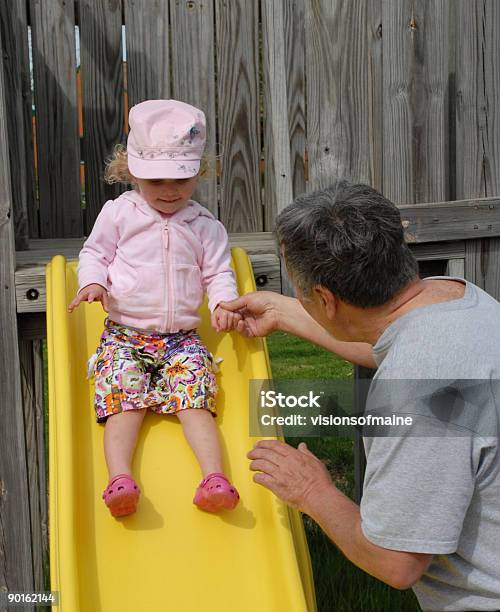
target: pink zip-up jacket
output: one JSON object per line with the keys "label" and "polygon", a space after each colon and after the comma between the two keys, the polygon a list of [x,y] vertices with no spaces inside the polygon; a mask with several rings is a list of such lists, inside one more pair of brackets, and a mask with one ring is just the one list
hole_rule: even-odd
{"label": "pink zip-up jacket", "polygon": [[219,302],[231,300],[238,297],[234,275],[230,265],[230,255],[227,232],[224,227],[209,211],[193,200],[188,201],[186,206],[172,215],[163,215],[149,205],[137,191],[128,191],[104,205],[80,253],[78,271],[80,290],[91,283],[98,283],[107,289],[109,297],[109,318],[118,323],[141,329],[169,333],[196,328],[200,320],[197,312],[206,290],[209,307],[212,312]]}

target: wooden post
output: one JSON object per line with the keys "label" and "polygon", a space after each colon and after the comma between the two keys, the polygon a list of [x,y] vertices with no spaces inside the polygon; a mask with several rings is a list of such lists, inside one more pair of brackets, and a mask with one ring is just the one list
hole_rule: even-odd
{"label": "wooden post", "polygon": [[1,331],[0,354],[0,387],[2,395],[0,406],[0,588],[4,591],[32,591],[34,587],[30,516],[26,456],[26,447],[20,373],[14,273],[15,269],[15,256],[12,195],[11,190],[9,154],[6,127],[7,123],[4,86],[4,72],[0,63],[0,327]]}

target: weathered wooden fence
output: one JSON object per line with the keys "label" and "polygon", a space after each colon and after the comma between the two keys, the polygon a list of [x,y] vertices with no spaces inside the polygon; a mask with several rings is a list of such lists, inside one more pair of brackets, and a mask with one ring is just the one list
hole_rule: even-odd
{"label": "weathered wooden fence", "polygon": [[57,251],[74,258],[105,200],[116,196],[121,188],[102,183],[103,162],[115,143],[125,140],[127,107],[144,99],[174,97],[205,109],[209,131],[207,152],[211,170],[197,196],[228,228],[233,243],[248,246],[260,285],[279,290],[282,278],[271,232],[276,214],[297,194],[324,186],[340,175],[374,185],[401,206],[405,230],[424,272],[461,274],[500,298],[500,147],[500,4],[491,0],[1,0],[0,27],[3,68],[0,72],[0,378],[2,382],[0,465],[0,590],[43,589],[47,544],[47,523],[40,339],[44,336],[44,263]]}

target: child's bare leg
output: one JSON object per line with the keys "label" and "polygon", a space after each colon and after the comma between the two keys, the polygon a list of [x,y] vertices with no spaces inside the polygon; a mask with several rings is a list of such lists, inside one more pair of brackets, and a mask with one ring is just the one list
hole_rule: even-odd
{"label": "child's bare leg", "polygon": [[132,475],[131,464],[137,441],[138,434],[147,409],[122,412],[111,416],[106,421],[104,437],[104,451],[110,479],[119,474]]}
{"label": "child's bare leg", "polygon": [[201,470],[204,477],[211,473],[218,472],[223,472],[222,458],[218,430],[213,416],[208,410],[202,409],[185,409],[176,413],[183,427],[184,434],[196,457],[200,465]]}

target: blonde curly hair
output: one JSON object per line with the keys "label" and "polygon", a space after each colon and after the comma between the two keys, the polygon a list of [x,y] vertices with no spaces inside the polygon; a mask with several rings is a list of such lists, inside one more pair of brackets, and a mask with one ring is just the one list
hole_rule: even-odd
{"label": "blonde curly hair", "polygon": [[[106,159],[106,163],[104,175],[105,182],[109,184],[120,183],[127,185],[135,185],[136,181],[130,172],[128,166],[128,154],[125,146],[121,144],[117,144],[114,148],[113,152],[110,157]],[[209,172],[209,164],[208,159],[205,155],[201,160],[199,176],[206,177]]]}

